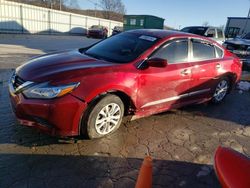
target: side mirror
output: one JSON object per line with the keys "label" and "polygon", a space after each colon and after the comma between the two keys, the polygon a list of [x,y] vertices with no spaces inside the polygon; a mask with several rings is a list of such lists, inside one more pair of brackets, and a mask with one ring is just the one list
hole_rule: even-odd
{"label": "side mirror", "polygon": [[168,65],[167,60],[159,58],[152,58],[147,60],[147,65],[150,67],[166,67]]}

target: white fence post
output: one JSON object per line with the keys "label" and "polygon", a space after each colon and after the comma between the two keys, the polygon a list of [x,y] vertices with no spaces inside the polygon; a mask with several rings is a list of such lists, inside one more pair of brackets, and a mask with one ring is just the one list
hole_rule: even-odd
{"label": "white fence post", "polygon": [[48,10],[48,33],[51,34],[52,33],[51,30],[51,12],[52,11]]}
{"label": "white fence post", "polygon": [[20,15],[21,29],[21,33],[24,33],[24,29],[23,18],[23,7],[24,6],[20,5]]}
{"label": "white fence post", "polygon": [[70,35],[71,31],[72,27],[71,29],[72,23],[72,14],[70,14],[69,19],[69,32],[68,32]]}
{"label": "white fence post", "polygon": [[86,15],[85,20],[85,28],[88,29],[88,17]]}

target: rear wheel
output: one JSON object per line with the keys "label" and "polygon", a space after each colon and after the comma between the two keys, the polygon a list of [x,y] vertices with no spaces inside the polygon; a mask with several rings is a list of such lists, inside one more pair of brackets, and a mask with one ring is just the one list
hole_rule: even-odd
{"label": "rear wheel", "polygon": [[230,82],[228,78],[226,77],[222,77],[224,78],[221,78],[216,87],[213,95],[212,102],[216,104],[221,103],[225,98],[228,93],[230,86]]}
{"label": "rear wheel", "polygon": [[118,96],[114,95],[107,95],[91,107],[90,106],[90,110],[85,113],[87,113],[85,118],[83,119],[82,128],[87,135],[90,139],[99,138],[112,133],[116,131],[119,127],[122,121],[122,120],[124,113],[124,105],[122,101]]}

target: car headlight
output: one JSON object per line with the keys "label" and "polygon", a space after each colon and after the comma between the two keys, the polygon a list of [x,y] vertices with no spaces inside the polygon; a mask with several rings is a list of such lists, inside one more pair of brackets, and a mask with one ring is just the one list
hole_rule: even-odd
{"label": "car headlight", "polygon": [[77,87],[78,87],[80,83],[79,82],[77,83],[73,83],[65,85],[57,86],[53,86],[48,84],[50,83],[42,83],[31,87],[24,90],[23,93],[27,98],[42,99],[50,99],[63,96],[64,95],[71,92]]}

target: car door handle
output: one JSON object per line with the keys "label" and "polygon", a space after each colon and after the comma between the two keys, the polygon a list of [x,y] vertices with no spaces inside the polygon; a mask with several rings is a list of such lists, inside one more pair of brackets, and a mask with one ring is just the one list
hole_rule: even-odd
{"label": "car door handle", "polygon": [[189,69],[185,69],[181,71],[181,75],[189,75],[191,72],[191,70]]}
{"label": "car door handle", "polygon": [[219,63],[216,64],[216,69],[220,69],[221,68],[221,64]]}

